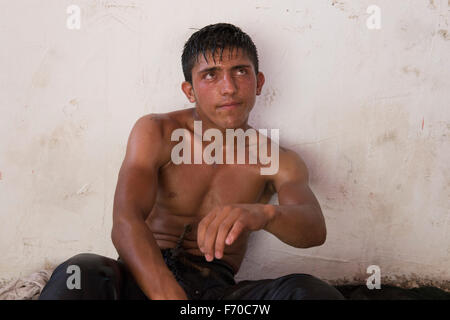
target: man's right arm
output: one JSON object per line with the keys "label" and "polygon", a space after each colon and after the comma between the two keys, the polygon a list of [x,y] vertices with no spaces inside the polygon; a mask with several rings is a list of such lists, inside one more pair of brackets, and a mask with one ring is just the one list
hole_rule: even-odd
{"label": "man's right arm", "polygon": [[114,199],[113,216],[113,226],[111,234],[112,241],[117,251],[131,272],[139,286],[147,297],[152,300],[167,299],[187,299],[185,292],[177,282],[173,275],[164,262],[161,252],[151,231],[145,222],[154,205],[157,193],[159,168],[165,164],[170,158],[169,145],[163,140],[164,134],[161,120],[149,115],[141,118],[136,122],[130,134],[125,157],[119,173]]}

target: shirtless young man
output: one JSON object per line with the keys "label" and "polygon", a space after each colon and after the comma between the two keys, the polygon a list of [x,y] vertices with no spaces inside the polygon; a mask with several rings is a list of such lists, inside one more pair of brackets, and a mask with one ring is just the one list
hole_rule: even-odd
{"label": "shirtless young man", "polygon": [[[264,75],[258,69],[258,59],[256,49],[250,37],[235,26],[228,24],[218,24],[205,27],[192,35],[185,45],[182,60],[185,79],[181,87],[188,99],[196,107],[163,114],[152,114],[141,117],[134,125],[129,138],[125,158],[120,170],[114,201],[112,239],[120,258],[116,260],[92,254],[81,254],[71,258],[57,268],[41,295],[42,299],[192,299],[342,299],[340,292],[312,275],[295,274],[273,279],[235,283],[234,279],[244,256],[249,235],[252,231],[265,230],[293,247],[304,248],[322,245],[326,238],[326,227],[319,203],[308,185],[308,172],[303,160],[294,152],[280,147],[278,171],[271,175],[261,175],[261,163],[207,164],[174,164],[172,150],[179,141],[172,141],[172,133],[177,129],[187,129],[194,142],[194,121],[201,121],[203,132],[214,127],[224,134],[226,129],[249,129],[248,117],[264,84]],[[81,270],[81,290],[66,290],[68,275],[66,270],[69,265],[79,265]],[[274,192],[278,193],[279,205],[267,204]],[[224,159],[229,150],[223,147]],[[209,144],[202,143],[203,149]]]}

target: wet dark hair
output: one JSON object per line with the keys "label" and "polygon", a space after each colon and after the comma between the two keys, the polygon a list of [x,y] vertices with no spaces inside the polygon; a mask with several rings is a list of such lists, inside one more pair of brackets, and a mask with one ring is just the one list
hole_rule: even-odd
{"label": "wet dark hair", "polygon": [[244,53],[246,53],[254,65],[255,73],[258,74],[258,56],[256,47],[250,37],[239,28],[231,24],[225,23],[218,23],[206,26],[192,34],[185,44],[182,56],[182,65],[185,81],[192,83],[192,70],[195,64],[198,60],[199,55],[202,54],[207,62],[207,53],[211,53],[211,54],[215,63],[215,56],[216,50],[220,50],[220,61],[222,58],[222,54],[225,48],[230,48],[230,55],[234,49],[242,49]]}

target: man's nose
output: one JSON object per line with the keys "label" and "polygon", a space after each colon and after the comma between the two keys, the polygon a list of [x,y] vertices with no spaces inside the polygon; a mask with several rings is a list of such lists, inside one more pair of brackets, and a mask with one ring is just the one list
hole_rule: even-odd
{"label": "man's nose", "polygon": [[233,95],[236,91],[237,89],[236,84],[232,76],[231,75],[226,73],[223,77],[221,81],[221,94],[224,95]]}

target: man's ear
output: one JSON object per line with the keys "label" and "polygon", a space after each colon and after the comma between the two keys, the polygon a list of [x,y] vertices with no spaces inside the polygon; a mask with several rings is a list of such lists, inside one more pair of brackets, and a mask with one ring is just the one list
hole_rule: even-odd
{"label": "man's ear", "polygon": [[184,93],[190,102],[192,103],[196,102],[196,99],[194,93],[193,87],[191,83],[187,81],[184,81],[181,86],[181,88]]}
{"label": "man's ear", "polygon": [[257,82],[256,95],[260,95],[264,84],[265,80],[264,74],[261,72],[259,72],[256,77],[257,77]]}

